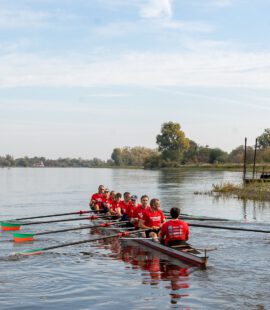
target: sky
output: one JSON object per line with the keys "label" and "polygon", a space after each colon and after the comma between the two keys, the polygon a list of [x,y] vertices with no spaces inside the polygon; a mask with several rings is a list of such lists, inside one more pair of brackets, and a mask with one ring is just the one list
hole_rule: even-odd
{"label": "sky", "polygon": [[109,159],[114,147],[137,146],[156,148],[156,138],[164,122],[172,121],[180,124],[187,137],[202,146],[217,147],[229,152],[244,143],[244,138],[248,137],[248,144],[253,146],[256,137],[263,133],[264,129],[270,127],[270,0],[44,0],[0,0],[0,157],[10,153],[16,158],[24,156],[43,156],[47,158],[72,157]]}

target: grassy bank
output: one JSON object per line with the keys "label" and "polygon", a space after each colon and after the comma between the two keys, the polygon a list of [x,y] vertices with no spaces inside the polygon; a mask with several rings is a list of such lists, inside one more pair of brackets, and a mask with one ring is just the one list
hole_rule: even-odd
{"label": "grassy bank", "polygon": [[195,194],[204,194],[227,197],[235,197],[239,199],[247,200],[262,201],[270,201],[270,183],[265,182],[257,182],[259,183],[254,183],[238,185],[230,183],[226,183],[218,185],[214,184],[212,190],[208,192],[200,193],[202,192],[195,192]]}

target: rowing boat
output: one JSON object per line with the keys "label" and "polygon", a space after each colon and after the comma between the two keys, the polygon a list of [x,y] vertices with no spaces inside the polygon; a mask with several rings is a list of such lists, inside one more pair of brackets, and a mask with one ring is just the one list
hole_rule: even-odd
{"label": "rowing boat", "polygon": [[[156,241],[151,238],[146,238],[142,237],[134,238],[127,236],[120,239],[128,241],[131,240],[139,244],[147,247],[167,255],[168,256],[179,260],[188,263],[189,265],[196,266],[200,267],[201,269],[205,269],[207,265],[208,258],[207,253],[207,249],[202,252],[188,244],[184,245],[172,246],[173,247],[166,246]],[[101,228],[102,231],[108,233],[123,230],[123,229],[116,228],[110,229],[112,228]]]}

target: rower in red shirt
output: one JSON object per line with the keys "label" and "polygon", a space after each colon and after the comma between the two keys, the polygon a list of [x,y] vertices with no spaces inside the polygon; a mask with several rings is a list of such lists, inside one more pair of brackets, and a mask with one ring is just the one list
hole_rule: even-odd
{"label": "rower in red shirt", "polygon": [[133,219],[136,212],[137,206],[138,208],[137,199],[138,197],[136,195],[132,195],[131,198],[131,204],[130,204],[128,209],[127,212],[128,219],[131,221],[131,219]]}
{"label": "rower in red shirt", "polygon": [[93,211],[94,210],[99,211],[103,209],[103,203],[105,199],[104,190],[105,192],[105,187],[102,185],[101,184],[98,188],[98,193],[94,193],[91,198],[89,204],[89,205]]}
{"label": "rower in red shirt", "polygon": [[113,199],[112,205],[109,212],[110,212],[110,214],[118,218],[121,217],[122,213],[121,215],[121,209],[120,204],[122,196],[122,194],[121,193],[117,193],[115,196],[114,201]]}
{"label": "rower in red shirt", "polygon": [[166,220],[164,215],[160,208],[160,203],[159,199],[155,198],[150,200],[150,208],[144,211],[143,216],[143,217],[139,222],[139,227],[142,229],[149,229],[146,233],[146,237],[157,239],[157,235],[162,225]]}
{"label": "rower in red shirt", "polygon": [[103,212],[107,213],[111,209],[113,202],[113,200],[111,196],[110,191],[108,188],[106,188],[104,194],[103,208]]}
{"label": "rower in red shirt", "polygon": [[189,227],[187,223],[179,219],[178,220],[180,213],[180,209],[175,207],[176,208],[171,208],[170,212],[172,219],[168,221],[163,225],[159,234],[160,242],[168,246],[176,245],[185,244],[189,237]]}
{"label": "rower in red shirt", "polygon": [[119,203],[119,205],[121,209],[122,216],[121,220],[124,221],[128,220],[128,211],[129,207],[131,204],[131,194],[128,192],[126,192],[122,195],[124,196],[124,200]]}
{"label": "rower in red shirt", "polygon": [[141,204],[138,204],[138,205],[134,213],[133,214],[131,221],[137,229],[139,227],[138,225],[140,220],[143,219],[143,215],[146,209],[150,208],[148,204],[149,200],[149,197],[147,195],[143,195],[141,198]]}

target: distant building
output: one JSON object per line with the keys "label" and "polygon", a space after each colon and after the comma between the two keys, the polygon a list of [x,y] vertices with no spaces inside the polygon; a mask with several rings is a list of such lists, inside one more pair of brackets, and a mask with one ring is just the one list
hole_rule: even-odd
{"label": "distant building", "polygon": [[34,164],[33,163],[33,167],[45,167],[44,163],[42,162],[44,161],[39,161],[41,162],[38,162]]}

